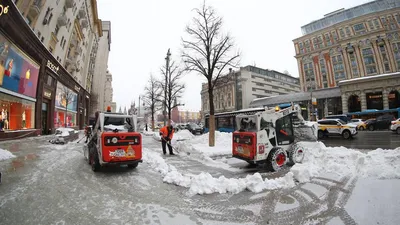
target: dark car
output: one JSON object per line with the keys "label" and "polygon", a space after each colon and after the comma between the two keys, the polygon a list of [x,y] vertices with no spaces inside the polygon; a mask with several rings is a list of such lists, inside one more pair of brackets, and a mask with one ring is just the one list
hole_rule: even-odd
{"label": "dark car", "polygon": [[385,115],[380,116],[375,119],[371,119],[366,121],[366,128],[371,131],[376,130],[380,130],[389,129],[391,124],[391,121],[395,120],[395,118],[394,116],[389,114],[385,114]]}
{"label": "dark car", "polygon": [[191,124],[189,124],[187,128],[192,134],[202,134],[204,133],[204,129],[198,125],[193,123]]}

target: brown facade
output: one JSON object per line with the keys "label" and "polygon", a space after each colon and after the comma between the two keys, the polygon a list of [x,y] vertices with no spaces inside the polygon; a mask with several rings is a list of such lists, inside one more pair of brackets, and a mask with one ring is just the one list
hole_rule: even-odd
{"label": "brown facade", "polygon": [[12,132],[0,132],[0,140],[3,140],[39,134],[49,134],[54,132],[54,117],[56,93],[57,83],[59,82],[77,94],[77,106],[76,121],[73,127],[81,130],[88,118],[88,109],[90,101],[90,96],[80,84],[76,82],[73,78],[45,47],[40,41],[20,14],[14,3],[10,0],[2,0],[0,3],[5,7],[9,6],[7,14],[3,13],[0,17],[0,31],[16,46],[28,57],[40,66],[39,74],[37,83],[34,122],[34,129],[14,131]]}
{"label": "brown facade", "polygon": [[[339,81],[400,71],[400,8],[396,8],[368,14],[345,21],[305,35],[293,41],[296,53],[296,57],[299,67],[299,74],[303,91],[337,87]],[[311,64],[313,69],[309,69]]]}

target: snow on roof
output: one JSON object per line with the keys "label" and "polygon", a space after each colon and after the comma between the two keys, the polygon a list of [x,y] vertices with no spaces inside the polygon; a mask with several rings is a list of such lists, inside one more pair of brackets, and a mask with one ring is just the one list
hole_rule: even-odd
{"label": "snow on roof", "polygon": [[379,80],[389,78],[393,78],[397,77],[400,78],[400,72],[397,72],[393,73],[383,74],[370,76],[357,78],[347,80],[339,81],[339,85],[355,83],[362,82],[362,81]]}

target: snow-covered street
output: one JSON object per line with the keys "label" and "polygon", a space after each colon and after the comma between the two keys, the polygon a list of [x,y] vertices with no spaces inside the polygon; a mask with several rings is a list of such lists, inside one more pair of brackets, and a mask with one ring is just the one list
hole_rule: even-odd
{"label": "snow-covered street", "polygon": [[143,161],[134,171],[127,168],[107,168],[98,173],[93,173],[83,157],[82,148],[83,144],[71,143],[64,145],[53,145],[48,142],[49,137],[39,137],[1,143],[0,158],[0,170],[3,174],[3,182],[0,186],[0,224],[378,224],[400,224],[400,196],[398,191],[400,187],[400,149],[363,152],[344,148],[329,148],[320,143],[304,144],[307,153],[304,163],[276,173],[268,173],[259,168],[251,167],[245,162],[229,157],[231,145],[229,134],[217,134],[217,143],[214,151],[208,148],[206,136],[193,136],[177,132],[173,144],[180,153],[176,156],[162,155],[161,145],[151,133],[143,135]]}

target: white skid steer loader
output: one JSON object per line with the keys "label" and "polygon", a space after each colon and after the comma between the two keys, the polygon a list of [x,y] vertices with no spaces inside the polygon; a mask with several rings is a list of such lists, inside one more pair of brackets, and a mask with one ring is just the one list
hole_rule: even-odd
{"label": "white skid steer loader", "polygon": [[250,164],[263,164],[271,171],[277,171],[287,164],[291,165],[302,162],[305,153],[303,148],[297,144],[300,141],[317,141],[318,124],[314,122],[305,121],[301,114],[301,109],[299,105],[292,104],[283,110],[278,107],[274,109],[270,109],[250,115],[240,115],[236,116],[236,124],[239,129],[233,133],[233,138],[232,153],[233,157],[247,161]]}

